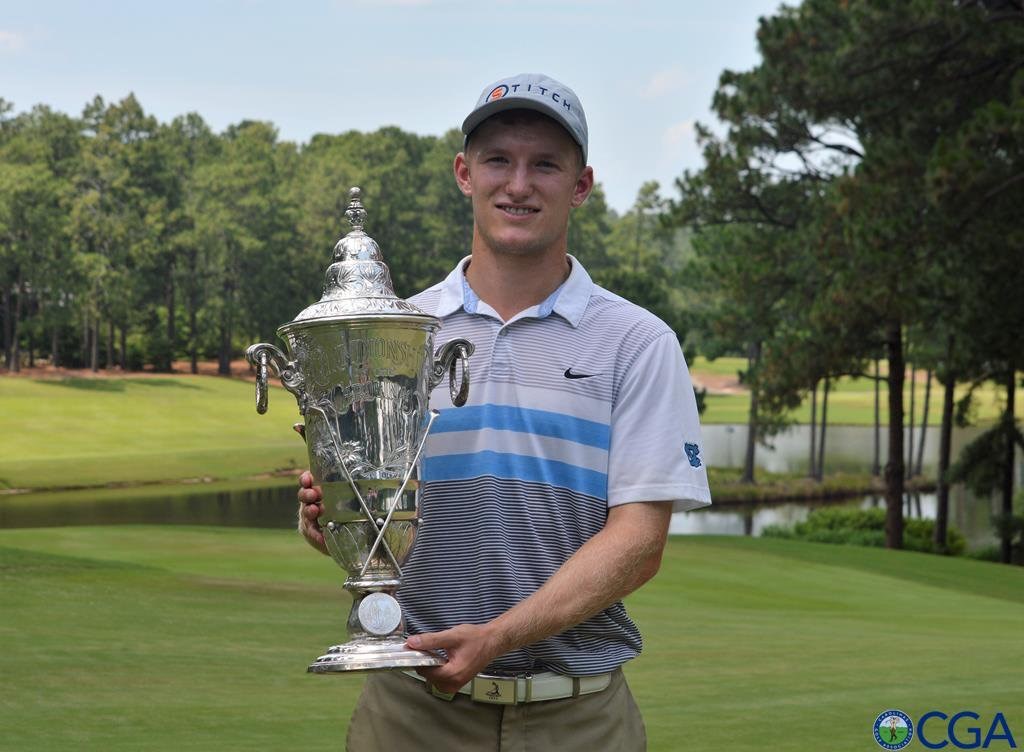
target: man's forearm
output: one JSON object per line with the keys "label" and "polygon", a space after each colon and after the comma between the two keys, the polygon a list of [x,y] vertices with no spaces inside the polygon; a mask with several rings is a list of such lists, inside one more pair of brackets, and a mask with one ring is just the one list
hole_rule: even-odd
{"label": "man's forearm", "polygon": [[494,641],[498,655],[559,633],[585,620],[634,591],[652,577],[659,568],[671,513],[671,502],[629,504],[611,509],[606,527],[585,544],[536,592],[485,626]]}

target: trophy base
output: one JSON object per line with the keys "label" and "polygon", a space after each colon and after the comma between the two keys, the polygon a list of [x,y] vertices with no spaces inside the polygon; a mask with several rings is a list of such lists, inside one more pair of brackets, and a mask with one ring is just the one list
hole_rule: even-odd
{"label": "trophy base", "polygon": [[321,656],[308,667],[307,673],[333,673],[413,668],[444,665],[447,661],[440,656],[429,652],[410,649],[406,647],[404,637],[382,640],[358,640],[330,647],[325,654]]}

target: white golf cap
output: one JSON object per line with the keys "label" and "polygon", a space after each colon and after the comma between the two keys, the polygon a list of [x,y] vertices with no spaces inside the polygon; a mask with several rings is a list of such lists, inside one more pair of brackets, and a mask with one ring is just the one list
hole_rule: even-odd
{"label": "white golf cap", "polygon": [[503,78],[484,88],[474,108],[462,123],[462,131],[467,139],[474,129],[486,119],[499,112],[514,109],[529,109],[548,116],[563,126],[581,148],[584,165],[587,159],[588,145],[588,129],[585,114],[577,96],[569,87],[543,74],[532,74],[526,73]]}

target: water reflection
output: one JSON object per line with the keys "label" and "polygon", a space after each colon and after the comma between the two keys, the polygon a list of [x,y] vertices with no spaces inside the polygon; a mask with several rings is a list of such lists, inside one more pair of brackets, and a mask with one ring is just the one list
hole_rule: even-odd
{"label": "water reflection", "polygon": [[[276,481],[266,484],[250,483],[246,486],[182,487],[84,491],[0,497],[0,528],[127,524],[162,524],[236,526],[286,529],[295,526],[296,501],[294,480]],[[820,500],[742,505],[714,505],[709,508],[673,515],[670,531],[674,534],[714,534],[758,536],[767,525],[791,526],[806,519],[811,510],[824,506],[882,507],[885,499],[878,496],[862,496],[843,501]],[[973,500],[961,489],[955,489],[950,500],[950,523],[966,536],[969,549],[987,546],[995,541],[990,523],[992,504]],[[936,511],[935,494],[908,495],[904,508],[904,517],[934,519]]]}
{"label": "water reflection", "polygon": [[[759,535],[765,526],[775,524],[790,526],[805,519],[811,510],[828,503],[858,507],[885,506],[882,498],[869,496],[843,501],[808,501],[747,506],[712,507],[707,510],[674,515],[671,532],[746,535]],[[864,474],[871,466],[875,451],[875,434],[872,426],[828,426],[825,457],[825,472],[843,471]],[[953,487],[950,496],[949,522],[965,536],[969,550],[997,543],[990,519],[996,511],[995,499],[975,498],[962,487]],[[771,440],[771,447],[756,446],[755,465],[760,470],[783,473],[806,473],[809,465],[810,426],[796,425]],[[702,425],[702,437],[709,466],[740,467],[744,458],[747,430],[746,425]],[[935,494],[907,495],[904,506],[904,517],[934,519],[936,508]],[[934,478],[936,474],[940,431],[938,426],[929,426],[924,434],[923,475]],[[973,426],[954,430],[952,437],[952,456],[958,456],[962,447],[977,437],[983,428]],[[880,436],[879,454],[883,463],[887,454],[888,436],[883,426]],[[1024,455],[1018,450],[1016,464],[1018,483],[1024,480]],[[920,428],[915,426],[915,439],[920,440]]]}
{"label": "water reflection", "polygon": [[[869,472],[874,458],[874,432],[873,427],[830,425],[827,431],[825,458],[826,471]],[[791,472],[806,473],[809,465],[809,449],[810,429],[809,425],[795,425],[771,439],[771,447],[757,446],[755,455],[756,467],[771,472]],[[742,465],[745,454],[747,427],[743,425],[712,424],[700,427],[709,465],[724,467],[738,467]],[[938,458],[939,426],[930,426],[926,429],[922,471],[925,475],[934,476]],[[977,436],[979,429],[972,428],[954,430],[952,441],[953,457],[957,456],[961,447]],[[884,426],[881,432],[879,453],[883,464],[887,455],[888,436]],[[920,427],[915,426],[915,442],[920,440]]]}
{"label": "water reflection", "polygon": [[[812,510],[826,506],[835,506],[865,509],[885,506],[884,496],[870,495],[844,500],[826,500],[735,505],[713,507],[673,515],[670,530],[671,534],[713,534],[759,536],[766,526],[775,525],[790,527],[805,520]],[[992,503],[973,499],[961,489],[954,489],[950,499],[949,520],[951,525],[964,535],[968,549],[973,550],[994,544],[996,540],[990,521],[992,514],[996,511]],[[906,495],[903,511],[905,519],[935,519],[938,499],[934,493],[916,494]]]}
{"label": "water reflection", "polygon": [[276,481],[268,484],[249,484],[238,487],[221,485],[215,488],[200,486],[149,487],[141,489],[101,489],[60,493],[28,494],[0,497],[0,528],[130,524],[162,524],[235,526],[269,528],[289,528],[295,526],[297,483]]}
{"label": "water reflection", "polygon": [[[182,524],[288,528],[295,526],[295,479],[278,479],[192,486],[161,486],[136,489],[107,489],[50,494],[0,495],[0,528],[78,525],[138,524]],[[869,496],[839,502],[828,500],[746,505],[714,505],[707,509],[674,515],[671,531],[678,534],[717,534],[758,536],[767,525],[790,526],[805,519],[811,510],[823,505],[884,506],[882,498]],[[863,426],[829,426],[826,455],[826,471],[866,472],[874,453],[874,430]],[[954,488],[950,501],[950,523],[966,536],[969,548],[987,547],[996,541],[990,524],[994,499],[974,499],[962,488]],[[758,446],[756,456],[759,469],[777,472],[805,472],[807,467],[809,426],[795,426],[772,440],[772,449]],[[728,467],[743,462],[746,425],[707,425],[702,430],[708,464]],[[907,518],[935,518],[935,494],[909,495],[903,512]],[[934,476],[938,442],[938,428],[930,427],[925,437],[924,474]],[[953,456],[978,433],[976,427],[953,432]],[[1017,477],[1024,478],[1024,466],[1018,453]],[[882,432],[881,455],[885,457],[886,432]]]}

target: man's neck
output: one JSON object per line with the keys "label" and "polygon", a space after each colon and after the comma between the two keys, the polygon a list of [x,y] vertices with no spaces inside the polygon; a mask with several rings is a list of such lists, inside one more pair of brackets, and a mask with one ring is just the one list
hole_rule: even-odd
{"label": "man's neck", "polygon": [[466,275],[468,283],[478,297],[496,311],[503,321],[508,321],[523,310],[540,304],[565,282],[570,272],[570,264],[565,252],[526,256],[498,254],[482,249],[474,249]]}

